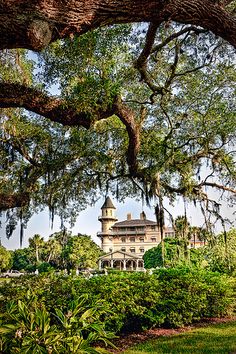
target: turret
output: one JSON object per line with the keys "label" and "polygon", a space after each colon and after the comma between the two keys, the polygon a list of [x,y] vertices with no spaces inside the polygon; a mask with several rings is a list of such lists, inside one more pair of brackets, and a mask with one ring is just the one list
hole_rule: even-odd
{"label": "turret", "polygon": [[106,197],[106,199],[102,207],[101,206],[102,214],[98,219],[102,224],[102,234],[106,234],[109,233],[110,229],[113,225],[118,219],[116,218],[115,213],[116,209],[111,200],[110,197]]}

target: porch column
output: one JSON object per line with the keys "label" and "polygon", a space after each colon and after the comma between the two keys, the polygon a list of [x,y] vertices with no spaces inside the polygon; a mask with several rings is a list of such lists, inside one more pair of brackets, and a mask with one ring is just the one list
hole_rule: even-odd
{"label": "porch column", "polygon": [[113,268],[113,259],[111,259],[110,264],[111,264],[111,268]]}
{"label": "porch column", "polygon": [[131,260],[131,270],[133,270],[133,262],[135,261]]}
{"label": "porch column", "polygon": [[102,262],[103,261],[99,260],[99,270],[103,269],[102,268]]}
{"label": "porch column", "polygon": [[123,263],[123,270],[126,270],[126,260],[124,258]]}

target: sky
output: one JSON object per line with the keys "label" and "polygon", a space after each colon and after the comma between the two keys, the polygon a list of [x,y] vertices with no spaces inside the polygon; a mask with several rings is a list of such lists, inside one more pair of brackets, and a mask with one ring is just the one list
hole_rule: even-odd
{"label": "sky", "polygon": [[[101,231],[101,224],[98,220],[98,218],[101,214],[101,208],[104,202],[104,198],[101,198],[93,207],[89,207],[80,213],[75,225],[71,230],[74,235],[80,233],[90,235],[95,242],[100,245],[100,241],[97,236],[97,232]],[[55,217],[54,227],[52,230],[49,218],[49,214],[47,210],[45,211],[33,216],[30,220],[24,234],[24,238],[22,247],[28,247],[28,238],[34,236],[34,234],[40,234],[46,241],[50,235],[55,232],[60,231],[60,219]],[[146,214],[147,219],[155,221],[154,208],[149,208],[142,205],[142,202],[138,202],[129,198],[126,199],[124,203],[119,203],[114,199],[112,198],[113,203],[116,208],[116,215],[119,221],[125,220],[128,213],[131,213],[133,219],[138,219],[143,210]],[[15,231],[9,240],[6,239],[5,234],[5,221],[3,216],[2,218],[2,226],[0,230],[0,234],[2,245],[8,249],[15,249],[20,248],[20,237],[19,228]],[[192,226],[201,226],[203,223],[203,219],[200,210],[187,205],[187,216],[189,221]],[[174,208],[169,205],[165,205],[173,215],[173,217],[177,217],[179,215],[184,215],[184,206],[180,201]],[[224,205],[222,212],[223,216],[229,218],[233,221],[233,226],[236,227],[235,215],[233,215],[234,209]],[[222,230],[219,224],[216,228],[216,232],[220,232]],[[171,226],[167,218],[166,220],[166,226]]]}

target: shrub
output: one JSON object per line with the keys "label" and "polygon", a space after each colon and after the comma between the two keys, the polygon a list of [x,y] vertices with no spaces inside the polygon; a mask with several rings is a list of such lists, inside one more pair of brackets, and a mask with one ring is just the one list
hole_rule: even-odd
{"label": "shrub", "polygon": [[105,331],[104,326],[100,319],[102,310],[97,307],[87,308],[86,297],[69,302],[67,312],[65,313],[59,309],[55,309],[55,313],[51,313],[46,309],[45,305],[38,305],[36,299],[31,300],[27,303],[20,300],[17,302],[9,302],[2,317],[2,322],[0,326],[0,335],[1,333],[0,348],[2,353],[33,353],[37,354],[62,353],[95,353],[106,353],[104,349],[98,347],[97,343],[101,341],[107,345],[113,346],[109,339],[115,338],[112,333]]}
{"label": "shrub", "polygon": [[55,269],[55,268],[51,266],[51,264],[47,262],[44,262],[40,264],[37,268],[40,274],[41,273],[48,273],[46,272],[54,271]]}
{"label": "shrub", "polygon": [[[56,314],[61,313],[66,314],[72,303],[76,303],[81,297],[86,299],[86,309],[99,307],[99,321],[103,322],[104,329],[118,333],[144,329],[162,325],[170,327],[177,327],[197,321],[205,317],[222,316],[230,313],[234,302],[233,291],[236,283],[228,276],[202,270],[179,267],[172,269],[159,269],[153,274],[120,272],[116,274],[102,275],[87,279],[83,277],[57,276],[53,274],[43,275],[21,279],[14,279],[10,282],[2,285],[2,295],[1,299],[3,311],[5,313],[7,301],[16,300],[24,301],[33,297],[46,308],[48,312]],[[58,324],[55,315],[51,320],[51,325]]]}

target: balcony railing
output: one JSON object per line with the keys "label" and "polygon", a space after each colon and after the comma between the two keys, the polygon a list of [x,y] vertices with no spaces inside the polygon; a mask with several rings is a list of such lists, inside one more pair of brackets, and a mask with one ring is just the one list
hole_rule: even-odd
{"label": "balcony railing", "polygon": [[102,216],[98,216],[98,220],[110,220],[111,219],[117,221],[118,220],[115,216],[109,215],[104,216],[100,215]]}
{"label": "balcony railing", "polygon": [[97,232],[97,236],[107,235],[114,236],[126,236],[128,237],[132,235],[132,236],[139,235],[145,235],[146,233],[146,232],[144,229],[143,231],[139,230],[137,231],[120,231],[116,232],[112,231],[102,232]]}

